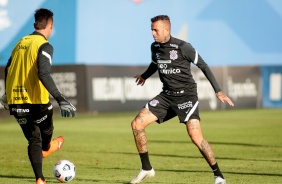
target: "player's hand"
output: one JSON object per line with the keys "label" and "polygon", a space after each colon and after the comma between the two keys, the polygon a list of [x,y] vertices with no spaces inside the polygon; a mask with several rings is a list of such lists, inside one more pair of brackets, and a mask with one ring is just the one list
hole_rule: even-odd
{"label": "player's hand", "polygon": [[59,102],[60,109],[62,117],[70,117],[70,114],[73,118],[75,115],[76,108],[70,103],[66,101],[63,101]]}
{"label": "player's hand", "polygon": [[233,102],[228,98],[230,97],[227,97],[224,93],[220,91],[221,92],[216,93],[217,98],[223,103],[226,102],[231,106],[234,106]]}
{"label": "player's hand", "polygon": [[71,103],[67,101],[63,95],[61,95],[55,99],[57,100],[57,101],[60,107],[61,115],[63,117],[71,117],[69,116],[75,117],[76,108]]}
{"label": "player's hand", "polygon": [[136,85],[140,85],[143,86],[146,80],[141,77],[141,75],[137,75],[133,77],[136,78],[136,81],[134,81],[138,84]]}
{"label": "player's hand", "polygon": [[5,93],[0,99],[0,103],[3,105],[6,110],[10,109],[9,108],[7,101],[7,98]]}

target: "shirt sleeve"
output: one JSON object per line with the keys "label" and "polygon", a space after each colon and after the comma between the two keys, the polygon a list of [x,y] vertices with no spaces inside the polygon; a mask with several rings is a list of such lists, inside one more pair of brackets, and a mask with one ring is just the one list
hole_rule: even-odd
{"label": "shirt sleeve", "polygon": [[52,77],[51,76],[51,69],[53,53],[53,48],[49,43],[45,43],[40,47],[38,55],[38,75],[40,80],[44,86],[53,97],[56,98],[61,95],[61,94],[57,88],[57,87]]}
{"label": "shirt sleeve", "polygon": [[182,52],[185,58],[190,62],[194,64],[199,68],[201,69],[205,76],[209,81],[211,84],[213,88],[216,93],[221,91],[221,90],[210,68],[207,64],[202,58],[197,51],[193,48],[191,44],[187,43],[184,43],[182,46]]}
{"label": "shirt sleeve", "polygon": [[151,55],[152,61],[145,72],[142,74],[141,75],[142,78],[146,80],[148,78],[154,74],[157,70],[158,69],[156,61],[154,61],[153,52],[154,54],[153,45],[152,43],[151,45]]}
{"label": "shirt sleeve", "polygon": [[157,70],[158,69],[156,63],[155,63],[152,61],[147,69],[141,76],[142,78],[146,80],[148,78],[154,74]]}

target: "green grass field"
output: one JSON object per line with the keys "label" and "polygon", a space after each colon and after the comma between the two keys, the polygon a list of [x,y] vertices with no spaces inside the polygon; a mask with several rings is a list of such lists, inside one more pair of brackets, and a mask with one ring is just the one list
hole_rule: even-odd
{"label": "green grass field", "polygon": [[[130,124],[137,112],[133,113],[89,114],[77,114],[77,118],[62,118],[57,114],[54,118],[54,136],[64,135],[65,143],[61,150],[44,159],[44,174],[48,183],[59,183],[53,176],[53,167],[56,161],[63,159],[71,160],[77,167],[76,177],[70,183],[74,184],[103,183],[113,184],[118,183],[125,184],[138,173],[141,165],[132,134]],[[282,109],[259,109],[257,110],[245,110],[213,111],[201,112],[201,124],[204,135],[213,148],[220,167],[229,184],[274,184],[282,183]],[[179,123],[177,117],[165,123],[160,125],[156,123],[151,125],[146,129],[148,138],[148,145],[151,163],[156,171],[156,176],[143,182],[144,183],[167,184],[185,184],[189,183],[202,184],[213,184],[213,175],[209,167],[197,149],[189,139],[184,125]],[[27,156],[27,143],[16,121],[11,117],[4,118],[0,117],[0,145],[1,149],[0,160],[0,184],[31,184],[36,182]]]}

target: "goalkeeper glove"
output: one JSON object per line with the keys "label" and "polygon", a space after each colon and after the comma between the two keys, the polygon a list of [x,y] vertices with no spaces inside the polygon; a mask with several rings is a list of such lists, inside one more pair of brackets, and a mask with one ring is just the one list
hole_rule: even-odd
{"label": "goalkeeper glove", "polygon": [[75,117],[75,113],[76,109],[71,103],[67,101],[63,95],[61,95],[55,98],[57,101],[60,107],[61,115],[63,117],[70,117],[70,115],[73,117]]}
{"label": "goalkeeper glove", "polygon": [[6,110],[10,109],[9,108],[7,101],[7,98],[5,93],[0,99],[0,103],[3,105]]}

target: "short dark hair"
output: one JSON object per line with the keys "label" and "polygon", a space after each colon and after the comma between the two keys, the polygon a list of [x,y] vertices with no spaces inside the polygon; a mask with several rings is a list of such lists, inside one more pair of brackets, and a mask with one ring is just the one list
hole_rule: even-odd
{"label": "short dark hair", "polygon": [[47,9],[41,8],[36,10],[34,15],[35,21],[34,25],[35,29],[39,30],[44,29],[45,29],[47,24],[50,19],[53,21],[53,12]]}
{"label": "short dark hair", "polygon": [[156,17],[151,18],[151,22],[153,23],[160,20],[165,21],[167,21],[170,25],[170,18],[166,15],[157,15],[159,16],[154,16]]}

